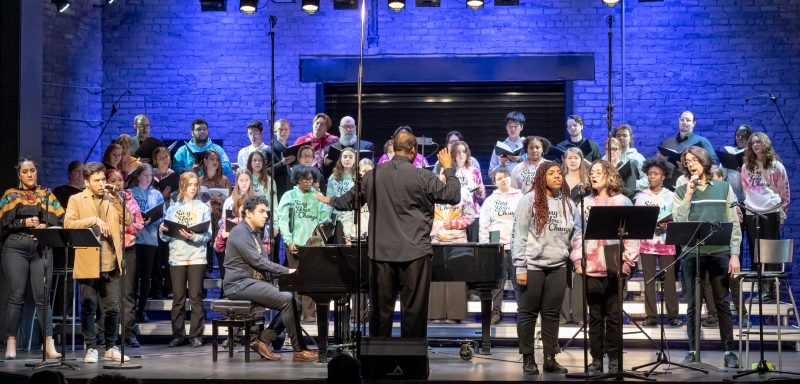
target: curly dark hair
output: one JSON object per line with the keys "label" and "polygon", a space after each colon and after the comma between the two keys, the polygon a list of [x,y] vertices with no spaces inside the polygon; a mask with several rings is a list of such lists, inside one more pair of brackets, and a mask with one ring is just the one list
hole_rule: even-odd
{"label": "curly dark hair", "polygon": [[[543,231],[548,219],[548,191],[546,179],[547,172],[553,167],[560,169],[560,164],[549,161],[545,161],[537,169],[532,185],[531,190],[534,194],[534,201],[531,214],[535,221],[536,236],[540,236]],[[568,204],[570,193],[566,182],[562,182],[559,199],[562,201],[562,209],[564,216],[567,216],[567,206],[569,206],[569,215],[573,214],[573,210],[572,205]]]}
{"label": "curly dark hair", "polygon": [[646,175],[651,167],[657,167],[661,169],[666,179],[670,178],[674,170],[674,166],[670,163],[668,161],[665,157],[661,156],[655,156],[648,159],[642,164],[642,170]]}

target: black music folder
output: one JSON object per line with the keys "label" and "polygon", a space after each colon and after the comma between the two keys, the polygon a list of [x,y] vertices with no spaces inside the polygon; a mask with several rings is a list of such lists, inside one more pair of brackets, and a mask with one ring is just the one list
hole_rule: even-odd
{"label": "black music folder", "polygon": [[168,220],[164,220],[164,223],[168,230],[164,235],[170,236],[174,238],[182,239],[183,238],[179,233],[181,229],[189,230],[195,233],[203,233],[208,231],[210,223],[210,221],[206,221],[195,225],[190,227],[185,225]]}
{"label": "black music folder", "polygon": [[740,170],[743,165],[744,161],[744,151],[740,152],[737,154],[731,154],[727,152],[721,151],[715,151],[718,157],[723,168],[734,170]]}
{"label": "black music folder", "polygon": [[515,150],[511,149],[508,145],[502,142],[497,141],[494,147],[494,150],[497,156],[520,156],[525,148],[521,147]]}
{"label": "black music folder", "polygon": [[[344,148],[338,148],[332,145],[327,147],[328,151],[327,157],[332,161],[332,164],[336,164],[341,156],[342,152],[343,152]],[[365,158],[372,158],[372,151],[366,150],[358,150],[359,156],[360,159]],[[350,148],[354,150],[356,149]]]}
{"label": "black music folder", "polygon": [[156,221],[160,219],[164,216],[164,204],[163,202],[145,212],[141,212],[144,220],[150,219],[152,223],[152,221]]}

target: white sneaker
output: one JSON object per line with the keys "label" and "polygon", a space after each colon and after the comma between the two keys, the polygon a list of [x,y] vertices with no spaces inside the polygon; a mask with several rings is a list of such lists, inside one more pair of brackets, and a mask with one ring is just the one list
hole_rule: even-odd
{"label": "white sneaker", "polygon": [[[116,361],[121,361],[122,357],[122,355],[118,347],[114,346],[114,347],[105,351],[104,358],[105,360]],[[124,361],[127,362],[131,360],[128,356],[124,356]]]}
{"label": "white sneaker", "polygon": [[92,348],[88,348],[86,352],[86,354],[84,358],[84,363],[97,363],[98,361],[98,352],[96,349]]}

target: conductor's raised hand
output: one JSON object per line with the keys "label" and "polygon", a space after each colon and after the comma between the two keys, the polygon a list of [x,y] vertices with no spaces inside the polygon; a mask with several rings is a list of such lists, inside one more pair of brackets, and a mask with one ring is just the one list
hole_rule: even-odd
{"label": "conductor's raised hand", "polygon": [[323,195],[319,193],[312,194],[315,199],[323,203],[324,204],[329,205],[331,200],[331,198],[327,196]]}
{"label": "conductor's raised hand", "polygon": [[452,157],[451,157],[449,149],[445,148],[443,148],[438,152],[437,156],[439,163],[443,169],[451,168],[452,166]]}

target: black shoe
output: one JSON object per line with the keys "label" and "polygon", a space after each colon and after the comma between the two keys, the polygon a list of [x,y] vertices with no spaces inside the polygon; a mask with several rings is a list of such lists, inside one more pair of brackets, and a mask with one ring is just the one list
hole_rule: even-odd
{"label": "black shoe", "polygon": [[568,373],[568,370],[559,364],[556,360],[554,354],[544,354],[544,363],[543,368],[545,372],[558,373],[564,373],[564,374]]}
{"label": "black shoe", "polygon": [[670,326],[673,327],[680,327],[683,325],[683,321],[679,318],[674,318],[669,321]]}
{"label": "black shoe", "polygon": [[168,347],[172,348],[173,347],[178,347],[186,344],[187,340],[185,338],[181,337],[175,337],[169,342]]}
{"label": "black shoe", "polygon": [[727,351],[724,355],[724,366],[727,368],[738,368],[740,367],[740,363],[738,358],[736,354],[732,351]]}
{"label": "black shoe", "polygon": [[710,328],[717,327],[719,323],[718,317],[714,316],[713,317],[709,317],[705,320],[701,322],[701,327],[708,328]]}
{"label": "black shoe", "polygon": [[137,348],[141,346],[137,339],[135,335],[131,335],[125,342],[127,346],[134,348]]}
{"label": "black shoe", "polygon": [[588,370],[590,374],[598,374],[602,373],[603,369],[603,365],[602,358],[598,359],[592,358],[592,362],[588,365]]}
{"label": "black shoe", "polygon": [[283,348],[286,338],[286,333],[282,332],[277,338],[270,343],[273,351],[279,351]]}
{"label": "black shoe", "polygon": [[199,347],[203,346],[203,338],[201,337],[192,337],[190,340],[190,345],[191,343],[192,347]]}
{"label": "black shoe", "polygon": [[619,361],[617,357],[611,357],[609,358],[608,371],[610,373],[615,373],[619,372]]}
{"label": "black shoe", "polygon": [[540,373],[533,354],[524,354],[523,357],[523,373],[530,375],[537,375]]}
{"label": "black shoe", "polygon": [[696,352],[692,351],[689,351],[684,358],[681,363],[685,365],[694,363],[695,362]]}
{"label": "black shoe", "polygon": [[647,318],[642,324],[642,326],[647,327],[654,327],[659,325],[658,321],[655,319]]}

